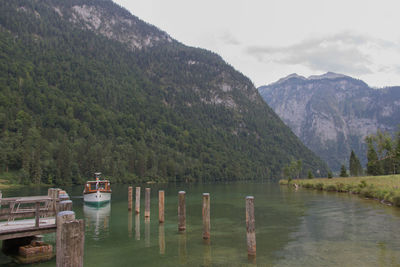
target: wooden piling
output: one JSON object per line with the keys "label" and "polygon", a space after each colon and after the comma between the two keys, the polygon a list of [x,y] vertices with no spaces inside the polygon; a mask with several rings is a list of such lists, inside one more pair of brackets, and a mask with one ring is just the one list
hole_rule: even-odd
{"label": "wooden piling", "polygon": [[164,214],[164,192],[165,191],[161,190],[159,192],[159,223],[163,223],[165,221]]}
{"label": "wooden piling", "polygon": [[136,191],[135,198],[136,196],[135,203],[135,213],[138,214],[140,213],[140,193],[141,189],[140,187],[136,187]]}
{"label": "wooden piling", "polygon": [[203,239],[210,239],[210,227],[211,229],[210,222],[210,194],[208,193],[203,193],[203,204],[202,208],[203,226]]}
{"label": "wooden piling", "polygon": [[57,238],[56,243],[57,247],[56,252],[56,266],[59,267],[75,266],[79,267],[83,267],[84,239],[84,220],[75,220],[75,213],[72,211],[62,211],[57,214]]}
{"label": "wooden piling", "polygon": [[254,203],[254,197],[252,196],[247,196],[246,199],[246,219],[247,239],[247,245],[248,255],[251,256],[256,256],[256,243],[255,224]]}
{"label": "wooden piling", "polygon": [[178,196],[178,230],[181,231],[185,231],[186,229],[186,215],[185,196],[185,191],[179,191]]}
{"label": "wooden piling", "polygon": [[132,206],[133,196],[132,198],[133,193],[132,190],[133,192],[132,186],[129,186],[128,189],[128,211],[132,211]]}
{"label": "wooden piling", "polygon": [[[84,220],[74,220],[72,221],[68,221],[64,223],[61,232],[61,242],[62,246],[60,255],[57,256],[57,267],[71,267],[69,266],[83,267],[84,242]],[[62,258],[59,260],[59,256]],[[57,253],[58,255],[58,248],[57,249]]]}
{"label": "wooden piling", "polygon": [[57,200],[59,196],[59,193],[60,189],[56,188],[49,188],[48,191],[48,195],[51,199],[51,203],[50,208],[52,211],[57,212]]}
{"label": "wooden piling", "polygon": [[65,211],[72,211],[72,206],[73,202],[70,200],[65,200],[60,202],[59,201],[58,208],[58,212]]}
{"label": "wooden piling", "polygon": [[145,218],[149,218],[150,216],[150,188],[146,188],[145,191],[145,215],[144,213]]}

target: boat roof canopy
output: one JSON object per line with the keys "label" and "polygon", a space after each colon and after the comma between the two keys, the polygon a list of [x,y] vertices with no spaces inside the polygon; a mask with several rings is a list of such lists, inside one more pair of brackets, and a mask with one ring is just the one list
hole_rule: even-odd
{"label": "boat roof canopy", "polygon": [[109,180],[99,180],[97,181],[88,181],[85,183],[103,183],[108,182],[109,184]]}

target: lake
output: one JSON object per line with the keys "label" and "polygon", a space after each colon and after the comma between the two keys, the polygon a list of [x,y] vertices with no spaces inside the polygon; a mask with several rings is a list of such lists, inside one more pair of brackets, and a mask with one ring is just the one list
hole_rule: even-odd
{"label": "lake", "polygon": [[[142,185],[141,212],[139,216],[128,212],[128,185],[114,185],[111,204],[96,208],[84,205],[82,197],[83,186],[65,187],[71,197],[77,218],[84,218],[86,223],[85,249],[84,266],[91,266],[259,266],[400,266],[400,209],[347,194],[322,192],[303,189],[297,191],[274,183],[230,183],[228,184],[186,184],[148,185],[151,189],[151,212],[150,221],[144,220],[144,189],[147,185]],[[255,205],[257,256],[255,262],[247,258],[245,211],[245,197],[249,195],[255,196]],[[205,192],[210,193],[211,203],[211,241],[206,243],[202,238],[202,196]],[[177,214],[178,191],[186,190],[186,233],[178,233]],[[47,188],[25,187],[17,190],[3,190],[3,197],[47,194]],[[158,190],[165,190],[165,223],[160,226],[158,222]],[[9,257],[0,254],[0,266],[15,266]],[[39,267],[55,266],[55,260],[34,265]],[[45,235],[45,241],[55,244],[55,234]]]}

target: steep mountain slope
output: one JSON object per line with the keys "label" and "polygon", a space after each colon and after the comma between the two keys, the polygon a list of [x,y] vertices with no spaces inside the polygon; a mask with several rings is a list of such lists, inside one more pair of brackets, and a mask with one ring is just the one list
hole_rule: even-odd
{"label": "steep mountain slope", "polygon": [[400,87],[391,87],[377,90],[371,88],[364,82],[344,75],[332,73],[327,73],[320,76],[312,76],[308,78],[293,74],[272,84],[258,88],[264,99],[303,142],[308,147],[327,162],[332,169],[339,170],[341,164],[347,164],[352,149],[356,152],[365,167],[366,159],[366,146],[364,142],[364,137],[369,134],[375,134],[378,129],[393,133],[398,130],[400,122]]}
{"label": "steep mountain slope", "polygon": [[96,170],[104,173],[115,181],[141,181],[236,180],[262,178],[279,178],[283,165],[294,159],[303,159],[305,171],[310,169],[323,175],[327,173],[327,166],[300,142],[264,102],[250,80],[225,63],[218,55],[205,50],[188,47],[174,40],[167,34],[140,20],[109,0],[18,0],[14,1],[0,1],[0,103],[1,149],[0,162],[2,171],[17,171],[22,182],[34,182],[79,183]]}

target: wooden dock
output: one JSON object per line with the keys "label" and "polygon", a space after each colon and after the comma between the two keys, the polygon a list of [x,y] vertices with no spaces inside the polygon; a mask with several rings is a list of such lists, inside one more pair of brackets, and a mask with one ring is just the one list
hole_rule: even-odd
{"label": "wooden dock", "polygon": [[54,217],[53,218],[41,218],[38,226],[35,225],[35,219],[16,220],[11,222],[0,222],[0,240],[4,240],[24,237],[29,236],[41,235],[44,234],[54,232],[56,231],[56,221]]}
{"label": "wooden dock", "polygon": [[[5,240],[31,236],[40,235],[56,231],[56,224],[55,217],[58,211],[66,210],[63,200],[68,200],[68,195],[61,189],[50,188],[48,191],[48,195],[42,196],[26,196],[22,197],[0,198],[0,240]],[[72,203],[66,203],[69,204],[67,209],[72,208]],[[60,194],[61,191],[65,194]]]}
{"label": "wooden dock", "polygon": [[53,249],[51,245],[38,240],[39,236],[56,231],[57,241],[57,267],[65,267],[70,266],[83,267],[84,233],[84,220],[75,220],[75,215],[72,209],[72,202],[69,198],[66,192],[60,189],[50,188],[47,196],[29,196],[23,197],[3,198],[0,191],[0,239],[3,243],[2,250],[4,253],[13,255],[18,260],[23,263],[33,263],[44,260],[50,260],[53,256]]}

